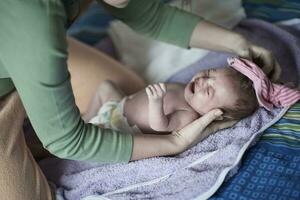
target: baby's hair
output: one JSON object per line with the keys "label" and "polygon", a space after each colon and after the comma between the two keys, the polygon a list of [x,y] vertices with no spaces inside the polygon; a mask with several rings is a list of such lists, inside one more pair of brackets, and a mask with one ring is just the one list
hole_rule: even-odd
{"label": "baby's hair", "polygon": [[228,69],[232,72],[233,77],[238,83],[237,87],[238,95],[239,96],[236,102],[235,103],[234,107],[223,107],[222,110],[224,112],[223,116],[225,120],[228,119],[234,119],[236,120],[244,118],[254,113],[258,107],[258,103],[255,91],[252,85],[252,81],[247,77],[234,69],[229,67]]}

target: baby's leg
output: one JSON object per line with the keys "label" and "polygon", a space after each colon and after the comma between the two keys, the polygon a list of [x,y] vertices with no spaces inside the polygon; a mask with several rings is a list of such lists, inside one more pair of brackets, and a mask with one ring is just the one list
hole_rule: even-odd
{"label": "baby's leg", "polygon": [[99,86],[97,90],[97,92],[100,98],[101,98],[102,104],[109,101],[118,101],[122,100],[125,96],[125,95],[118,87],[113,81],[109,80],[104,80]]}
{"label": "baby's leg", "polygon": [[82,117],[85,122],[88,122],[92,117],[96,116],[98,111],[104,103],[108,102],[109,101],[119,101],[125,96],[123,92],[111,81],[110,80],[106,80],[102,82],[98,87],[95,94],[91,100],[91,101],[88,106],[87,112],[83,114],[83,116]]}

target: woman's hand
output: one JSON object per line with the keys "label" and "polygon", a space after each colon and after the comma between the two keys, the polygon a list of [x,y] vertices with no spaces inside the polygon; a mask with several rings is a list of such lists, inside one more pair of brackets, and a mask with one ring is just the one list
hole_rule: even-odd
{"label": "woman's hand", "polygon": [[262,47],[255,45],[251,43],[247,43],[245,47],[238,51],[238,55],[243,58],[245,58],[251,60],[255,63],[262,68],[262,69],[268,76],[273,82],[278,82],[281,74],[281,68],[279,64],[274,57],[272,53],[268,50]]}
{"label": "woman's hand", "polygon": [[234,125],[237,121],[233,120],[231,121],[227,121],[215,120],[218,118],[222,115],[222,112],[218,109],[216,109],[209,112],[200,118],[194,121],[179,131],[173,132],[171,135],[178,148],[179,153],[183,152],[184,151],[198,143],[204,139],[211,134],[219,130],[223,129],[228,128]]}
{"label": "woman's hand", "polygon": [[246,58],[253,61],[262,68],[265,73],[270,77],[272,81],[277,82],[279,78],[281,73],[281,69],[270,51],[262,47],[255,45],[248,41],[245,37],[238,33],[228,29],[226,29],[217,25],[204,20],[201,20],[195,28],[192,34],[190,42],[190,47],[202,48],[215,51],[219,51],[236,54],[241,57]]}

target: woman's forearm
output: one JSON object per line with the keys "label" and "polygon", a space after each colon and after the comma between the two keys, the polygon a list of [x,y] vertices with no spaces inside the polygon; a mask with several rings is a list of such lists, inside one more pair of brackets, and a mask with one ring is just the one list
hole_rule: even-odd
{"label": "woman's forearm", "polygon": [[229,53],[234,53],[241,56],[249,54],[248,43],[247,39],[238,33],[232,31],[224,28],[204,20],[201,20],[196,26],[193,32],[190,42],[190,47],[209,49],[209,50],[226,52]]}
{"label": "woman's forearm", "polygon": [[239,33],[223,28],[219,26],[203,20],[198,23],[194,29],[190,42],[190,47],[202,48],[211,50],[215,51],[219,51],[236,54],[240,57],[246,58],[251,60],[258,64],[269,77],[274,81],[278,81],[280,77],[281,72],[281,68],[280,66],[270,51],[260,46],[258,46],[252,43]]}
{"label": "woman's forearm", "polygon": [[158,135],[144,134],[140,134],[138,135],[134,135],[133,140],[133,148],[132,155],[130,160],[132,161],[142,159],[159,156],[173,155],[179,153],[181,149],[179,149],[176,143],[172,138],[171,134],[167,135]]}
{"label": "woman's forearm", "polygon": [[232,125],[232,123],[218,124],[210,127],[206,131],[206,128],[212,121],[221,116],[222,112],[216,109],[209,112],[200,118],[194,121],[183,128],[179,131],[175,131],[171,134],[165,135],[146,135],[148,134],[134,135],[133,138],[133,148],[132,155],[130,160],[132,161],[151,157],[160,156],[172,155],[180,153],[191,147],[202,140],[206,137],[211,133],[216,131],[216,130],[228,127]]}

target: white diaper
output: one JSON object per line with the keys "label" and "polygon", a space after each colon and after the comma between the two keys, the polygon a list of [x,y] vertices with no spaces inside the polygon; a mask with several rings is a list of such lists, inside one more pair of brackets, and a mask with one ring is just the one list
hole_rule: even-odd
{"label": "white diaper", "polygon": [[136,125],[132,126],[129,125],[127,119],[124,115],[124,105],[127,98],[127,96],[120,101],[109,101],[102,105],[102,106],[98,112],[98,115],[92,118],[92,119],[88,122],[96,125],[100,125],[100,124],[104,126],[104,128],[108,128],[116,130],[118,130],[133,134],[138,134],[142,133],[138,127]]}

